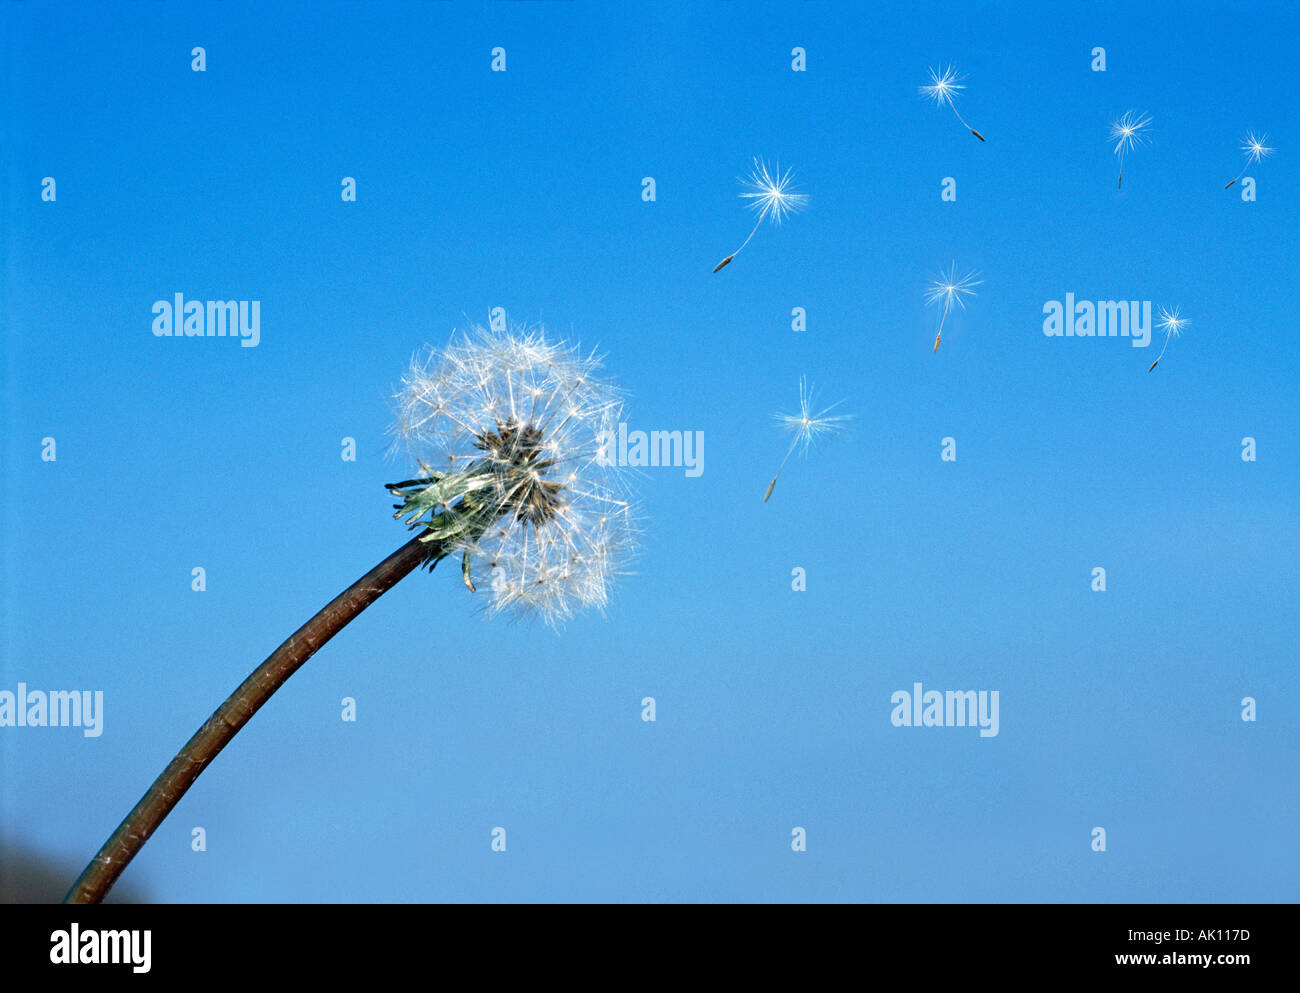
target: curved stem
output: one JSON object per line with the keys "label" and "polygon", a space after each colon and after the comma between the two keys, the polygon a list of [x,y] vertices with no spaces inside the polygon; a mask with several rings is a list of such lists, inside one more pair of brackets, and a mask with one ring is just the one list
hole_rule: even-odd
{"label": "curved stem", "polygon": [[409,541],[331,601],[283,643],[247,677],[180,750],[83,871],[63,901],[67,903],[99,903],[135,855],[210,762],[282,684],[326,642],[401,579],[424,563],[434,564],[444,555],[440,542]]}

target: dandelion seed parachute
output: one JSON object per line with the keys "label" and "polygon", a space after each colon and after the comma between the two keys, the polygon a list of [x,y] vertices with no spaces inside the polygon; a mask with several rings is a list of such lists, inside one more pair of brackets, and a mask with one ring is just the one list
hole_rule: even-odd
{"label": "dandelion seed parachute", "polygon": [[960,123],[982,142],[986,142],[984,136],[965,121],[957,110],[955,103],[955,94],[966,86],[959,82],[963,77],[958,74],[953,67],[949,66],[940,71],[929,67],[930,82],[918,88],[920,94],[935,101],[936,105],[941,106],[946,103],[953,111]]}
{"label": "dandelion seed parachute", "polygon": [[779,414],[775,415],[783,433],[793,434],[792,442],[775,475],[765,491],[764,502],[769,500],[785,464],[798,447],[802,449],[802,454],[807,455],[813,443],[823,436],[842,430],[844,422],[850,419],[852,415],[835,415],[831,413],[842,401],[837,402],[815,414],[813,412],[815,397],[805,378],[801,376],[799,410],[796,414]]}
{"label": "dandelion seed parachute", "polygon": [[1149,367],[1148,372],[1152,372],[1165,353],[1172,337],[1180,336],[1183,328],[1190,324],[1190,320],[1181,316],[1178,306],[1171,309],[1160,307],[1160,320],[1156,326],[1165,331],[1166,335],[1165,341],[1161,351],[1157,358]]}
{"label": "dandelion seed parachute", "polygon": [[774,225],[779,227],[784,217],[802,210],[808,202],[808,195],[790,189],[792,170],[788,169],[782,174],[778,163],[775,172],[770,171],[762,159],[754,159],[754,167],[750,175],[740,181],[748,190],[739,196],[750,201],[748,207],[758,211],[758,217],[752,230],[740,247],[717,264],[712,271],[716,273],[729,264],[750,242],[764,220],[770,217]]}
{"label": "dandelion seed parachute", "polygon": [[982,281],[975,278],[978,273],[972,272],[961,278],[956,277],[956,266],[953,262],[947,272],[941,271],[936,279],[932,280],[926,289],[925,298],[927,304],[934,304],[941,300],[945,302],[938,331],[933,345],[932,354],[937,352],[941,342],[942,331],[951,307],[954,302],[961,308],[965,307],[964,297],[976,295],[971,287],[980,285]]}
{"label": "dandelion seed parachute", "polygon": [[1246,161],[1238,175],[1226,185],[1225,190],[1236,184],[1242,177],[1251,164],[1260,162],[1262,158],[1272,155],[1276,149],[1266,146],[1268,138],[1267,134],[1257,137],[1254,132],[1248,132],[1241,149],[1246,155]]}
{"label": "dandelion seed parachute", "polygon": [[1151,118],[1130,109],[1110,125],[1109,139],[1116,142],[1114,152],[1119,160],[1119,170],[1117,189],[1122,189],[1122,179],[1125,155],[1130,151],[1148,140],[1146,132],[1151,123]]}

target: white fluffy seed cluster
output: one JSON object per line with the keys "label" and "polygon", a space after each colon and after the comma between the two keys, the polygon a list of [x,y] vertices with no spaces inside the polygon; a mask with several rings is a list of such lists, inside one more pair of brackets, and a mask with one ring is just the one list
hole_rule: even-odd
{"label": "white fluffy seed cluster", "polygon": [[[570,345],[547,340],[544,329],[493,332],[476,325],[441,349],[429,348],[415,357],[395,396],[395,438],[421,466],[438,474],[478,467],[489,469],[492,484],[473,491],[477,500],[488,499],[497,515],[490,525],[443,547],[448,554],[470,555],[470,576],[478,590],[489,595],[489,611],[538,615],[553,625],[585,607],[604,607],[612,577],[618,574],[633,550],[634,529],[623,470],[604,456],[623,412],[620,390],[599,375],[601,360]],[[454,502],[443,513],[456,514]]]}

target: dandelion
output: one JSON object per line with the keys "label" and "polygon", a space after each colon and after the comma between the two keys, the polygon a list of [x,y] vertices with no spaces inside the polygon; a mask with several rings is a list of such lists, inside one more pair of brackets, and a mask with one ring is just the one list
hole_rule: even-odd
{"label": "dandelion", "polygon": [[1125,154],[1148,140],[1146,133],[1151,123],[1151,118],[1129,109],[1118,119],[1112,122],[1110,128],[1109,139],[1116,142],[1114,151],[1119,160],[1119,174],[1117,188],[1122,188],[1122,177]]}
{"label": "dandelion", "polygon": [[1241,149],[1246,155],[1246,161],[1240,173],[1226,185],[1225,189],[1229,188],[1239,181],[1251,164],[1260,162],[1262,158],[1272,155],[1276,149],[1266,146],[1268,138],[1267,134],[1257,137],[1254,132],[1248,132]]}
{"label": "dandelion", "polygon": [[1158,329],[1165,331],[1166,335],[1165,341],[1160,354],[1147,371],[1153,371],[1165,352],[1172,337],[1180,336],[1183,328],[1190,324],[1190,320],[1180,316],[1179,308],[1175,307],[1171,310],[1160,307],[1160,319],[1157,324]]}
{"label": "dandelion", "polygon": [[399,500],[396,515],[419,533],[328,604],[264,661],[189,740],[100,850],[70,890],[65,902],[98,902],[204,768],[284,682],[326,642],[407,574],[452,556],[460,557],[464,585],[487,600],[489,616],[504,611],[536,615],[553,624],[583,608],[604,606],[610,584],[632,546],[631,508],[605,446],[621,416],[621,394],[600,375],[600,357],[548,340],[542,330],[495,333],[476,328],[441,350],[428,350],[414,359],[394,399],[396,440],[417,456],[422,475],[387,487]]}
{"label": "dandelion", "polygon": [[930,282],[925,294],[926,304],[934,304],[942,300],[944,305],[939,328],[934,341],[933,352],[937,352],[946,318],[953,303],[964,309],[965,305],[964,297],[976,295],[971,287],[981,285],[982,281],[975,278],[978,273],[972,272],[961,278],[956,277],[956,267],[954,262],[946,273],[941,271],[938,277]]}
{"label": "dandelion", "polygon": [[842,401],[837,402],[813,415],[814,395],[805,378],[801,377],[799,411],[795,414],[779,414],[775,415],[783,433],[793,434],[793,440],[765,494],[764,502],[768,501],[787,461],[798,447],[806,457],[812,444],[822,436],[842,430],[843,422],[851,419],[851,415],[836,415],[831,413]]}
{"label": "dandelion", "polygon": [[808,195],[790,189],[791,170],[781,173],[778,163],[775,173],[771,172],[762,160],[754,159],[754,168],[749,177],[740,180],[746,191],[739,195],[750,202],[746,205],[759,212],[754,227],[739,249],[722,260],[712,271],[716,273],[726,266],[746,247],[765,219],[770,217],[775,227],[779,226],[785,216],[799,211],[805,207],[808,201]]}
{"label": "dandelion", "polygon": [[414,359],[396,397],[396,443],[403,444],[424,470],[420,477],[389,485],[390,492],[400,499],[394,515],[421,532],[420,540],[461,558],[463,583],[473,592],[481,585],[491,590],[490,609],[538,614],[550,622],[566,619],[578,608],[604,605],[609,572],[630,544],[629,507],[606,455],[606,443],[616,429],[622,407],[620,393],[597,376],[601,361],[548,341],[538,332],[505,336],[478,329],[442,351],[430,350]]}
{"label": "dandelion", "polygon": [[933,68],[929,68],[930,83],[919,87],[919,94],[935,101],[936,105],[942,106],[946,103],[953,111],[960,123],[982,142],[985,140],[982,134],[967,124],[955,107],[955,94],[966,86],[959,82],[962,78],[950,65],[939,72]]}

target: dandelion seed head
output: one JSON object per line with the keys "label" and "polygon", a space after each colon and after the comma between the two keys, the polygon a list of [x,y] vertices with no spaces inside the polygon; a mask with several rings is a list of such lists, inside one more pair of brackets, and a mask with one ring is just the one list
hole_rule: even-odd
{"label": "dandelion seed head", "polygon": [[739,195],[750,202],[746,206],[759,211],[759,220],[769,216],[778,227],[785,216],[802,210],[808,203],[808,196],[791,188],[792,170],[788,169],[782,174],[778,163],[775,172],[770,171],[763,160],[755,158],[753,170],[749,176],[741,179],[741,183],[748,189]]}
{"label": "dandelion seed head", "polygon": [[432,482],[434,472],[466,472],[465,500],[450,496],[440,512],[453,536],[442,541],[445,554],[470,557],[468,577],[478,589],[488,593],[488,611],[535,615],[554,625],[586,607],[604,607],[612,578],[619,573],[634,547],[635,527],[623,469],[613,464],[605,449],[622,416],[623,394],[600,375],[601,357],[550,339],[542,328],[495,332],[477,326],[453,338],[445,348],[428,348],[416,355],[394,396],[394,444],[415,459]]}
{"label": "dandelion seed head", "polygon": [[1153,119],[1149,116],[1140,114],[1130,109],[1110,125],[1109,139],[1116,142],[1114,153],[1121,156],[1128,151],[1149,140],[1146,133]]}
{"label": "dandelion seed head", "polygon": [[1266,145],[1269,136],[1265,134],[1257,137],[1254,132],[1248,132],[1241,149],[1247,156],[1248,163],[1257,163],[1263,158],[1273,154],[1275,149]]}
{"label": "dandelion seed head", "polygon": [[981,285],[983,281],[976,278],[978,274],[973,271],[962,277],[958,278],[955,263],[945,272],[941,270],[937,277],[929,283],[925,292],[926,304],[934,304],[943,300],[946,307],[954,303],[965,309],[964,297],[976,295],[972,287]]}
{"label": "dandelion seed head", "polygon": [[959,81],[965,77],[958,74],[952,66],[948,66],[939,71],[934,68],[928,68],[930,82],[917,88],[920,94],[935,101],[936,105],[942,105],[946,102],[952,107],[954,97],[958,91],[963,90],[966,86]]}
{"label": "dandelion seed head", "polygon": [[1162,306],[1160,310],[1160,319],[1157,325],[1159,329],[1165,331],[1167,335],[1175,337],[1180,336],[1183,329],[1190,324],[1190,320],[1180,315],[1179,307],[1168,309]]}
{"label": "dandelion seed head", "polygon": [[799,410],[794,414],[778,413],[775,417],[783,433],[795,436],[792,445],[806,455],[814,442],[825,436],[843,430],[846,421],[851,420],[852,415],[831,413],[842,401],[817,411],[815,391],[808,383],[805,376],[800,378]]}

